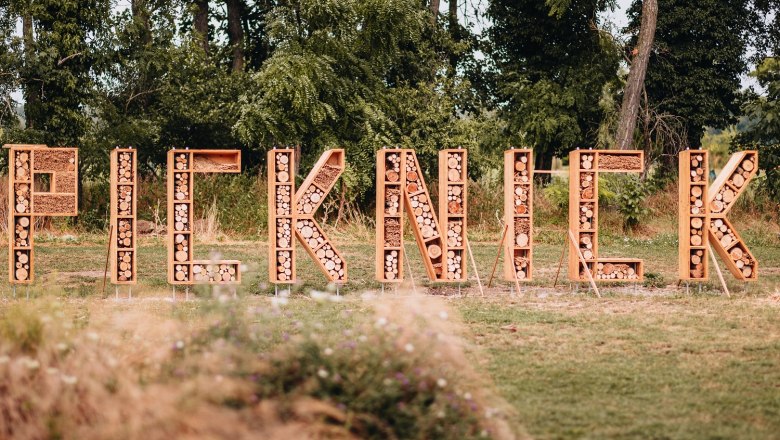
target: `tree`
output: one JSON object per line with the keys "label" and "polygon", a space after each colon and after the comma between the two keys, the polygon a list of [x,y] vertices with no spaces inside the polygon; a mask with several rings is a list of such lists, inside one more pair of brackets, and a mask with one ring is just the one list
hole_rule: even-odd
{"label": "tree", "polygon": [[[696,148],[700,146],[705,126],[722,127],[734,122],[739,112],[738,96],[740,87],[740,76],[747,71],[747,47],[756,18],[748,1],[708,0],[692,3],[681,0],[659,0],[659,10],[656,35],[656,48],[651,54],[645,84],[649,104],[660,112],[683,117],[690,147]],[[628,31],[634,34],[632,45],[637,45],[641,2],[636,0],[629,11],[631,21]]]}
{"label": "tree", "polygon": [[195,0],[193,3],[193,30],[196,40],[199,41],[204,53],[209,54],[209,4],[208,0]]}
{"label": "tree", "polygon": [[737,135],[731,147],[737,149],[756,148],[759,152],[759,166],[767,173],[762,180],[763,184],[774,200],[780,200],[780,59],[776,57],[767,57],[751,75],[756,78],[765,91],[765,95],[753,95],[746,103],[743,108],[749,122],[747,129]]}
{"label": "tree", "polygon": [[638,44],[633,57],[626,85],[624,91],[616,135],[616,149],[631,149],[633,143],[634,131],[640,104],[640,97],[643,87],[656,29],[658,10],[657,0],[642,0],[642,7],[641,24],[638,37]]}
{"label": "tree", "polygon": [[229,38],[229,42],[232,54],[232,63],[231,67],[232,71],[237,72],[243,71],[244,65],[244,44],[243,29],[241,21],[244,6],[242,0],[226,0],[227,8],[227,23]]}
{"label": "tree", "polygon": [[488,31],[490,42],[489,54],[498,69],[495,90],[501,114],[508,124],[510,138],[514,143],[535,148],[536,169],[549,169],[554,155],[562,155],[573,148],[594,146],[603,114],[598,105],[603,90],[607,85],[616,81],[619,53],[611,39],[603,37],[598,28],[598,13],[608,7],[605,2],[593,0],[576,0],[560,2],[546,2],[542,0],[491,0],[487,13],[494,23]]}

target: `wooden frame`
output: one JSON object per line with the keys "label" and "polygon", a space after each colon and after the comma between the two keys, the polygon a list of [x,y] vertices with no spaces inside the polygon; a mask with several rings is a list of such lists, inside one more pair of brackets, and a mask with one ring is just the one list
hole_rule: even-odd
{"label": "wooden frame", "polygon": [[110,159],[110,191],[111,241],[111,279],[113,284],[121,284],[134,285],[137,281],[137,151],[132,149],[118,149],[111,150]]}
{"label": "wooden frame", "polygon": [[295,280],[296,266],[295,259],[294,222],[295,182],[294,149],[273,149],[268,152],[267,157],[268,171],[269,241],[268,245],[269,259],[269,279],[272,284],[292,284]]}
{"label": "wooden frame", "polygon": [[440,226],[414,150],[410,149],[384,149],[377,152],[377,200],[376,211],[377,225],[376,244],[377,248],[376,263],[376,279],[381,282],[399,282],[403,280],[403,217],[404,210],[410,221],[417,245],[421,252],[424,266],[429,279],[433,281],[445,281],[443,243]]}
{"label": "wooden frame", "polygon": [[172,150],[168,152],[167,188],[168,200],[167,219],[168,227],[168,283],[175,285],[214,284],[240,284],[241,280],[240,261],[236,260],[197,260],[193,259],[194,251],[193,217],[194,209],[194,176],[198,173],[241,173],[241,150],[186,150]]}
{"label": "wooden frame", "polygon": [[706,200],[708,192],[709,166],[709,152],[704,150],[688,150],[680,153],[678,159],[679,164],[678,191],[679,195],[678,246],[678,264],[679,276],[681,280],[695,281],[706,281],[709,277],[709,253],[707,243],[707,229],[710,222],[709,205]]}
{"label": "wooden frame", "polygon": [[332,149],[323,153],[295,194],[294,202],[295,206],[295,234],[298,240],[330,282],[345,283],[348,278],[346,263],[342,255],[325,233],[322,228],[314,218],[315,213],[333,187],[345,168],[345,153],[343,149]]}
{"label": "wooden frame", "polygon": [[466,149],[446,149],[440,151],[438,156],[439,178],[439,218],[441,226],[446,226],[446,236],[442,242],[443,268],[439,280],[445,282],[462,282],[468,280],[467,266],[466,242],[467,238],[468,188],[468,155]]}
{"label": "wooden frame", "polygon": [[568,270],[570,280],[578,282],[587,281],[587,275],[578,256],[581,252],[596,282],[642,282],[644,271],[643,259],[600,258],[598,250],[598,177],[601,172],[642,172],[644,168],[644,153],[640,150],[575,150],[569,154],[569,228],[577,240],[578,246],[569,241]]}
{"label": "wooden frame", "polygon": [[375,242],[376,246],[376,281],[387,283],[399,282],[403,281],[404,265],[403,226],[405,176],[405,166],[406,155],[402,149],[382,149],[377,152],[376,159],[376,234]]}
{"label": "wooden frame", "polygon": [[753,255],[742,238],[728,219],[727,215],[740,195],[745,191],[751,179],[758,173],[758,153],[754,150],[734,153],[710,187],[707,196],[707,202],[710,213],[709,230],[708,238],[714,249],[725,263],[730,272],[740,281],[755,281],[758,276],[758,262]]}
{"label": "wooden frame", "polygon": [[[9,283],[14,284],[31,284],[34,280],[34,225],[36,217],[47,216],[76,216],[78,208],[78,148],[48,148],[44,145],[6,145],[9,150],[9,195],[8,199],[9,267]],[[35,187],[36,177],[40,175],[49,175],[49,191],[36,191]]]}
{"label": "wooden frame", "polygon": [[533,154],[531,149],[512,149],[504,152],[504,220],[507,227],[506,237],[508,250],[504,254],[504,278],[508,281],[532,281],[533,269]]}

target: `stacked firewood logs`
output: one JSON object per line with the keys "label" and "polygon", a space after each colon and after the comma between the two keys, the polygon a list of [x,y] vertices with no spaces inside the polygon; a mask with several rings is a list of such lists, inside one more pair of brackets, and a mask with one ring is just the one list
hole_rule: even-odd
{"label": "stacked firewood logs", "polygon": [[426,239],[433,237],[438,234],[434,220],[432,207],[426,194],[418,194],[410,196],[410,206],[412,210],[412,213],[423,238]]}
{"label": "stacked firewood logs", "polygon": [[399,253],[396,249],[391,251],[385,251],[385,261],[384,265],[385,279],[390,280],[396,280],[399,276]]}
{"label": "stacked firewood logs", "polygon": [[448,214],[459,214],[463,213],[463,205],[462,192],[463,188],[459,185],[447,185]]}
{"label": "stacked firewood logs", "polygon": [[450,220],[448,223],[447,240],[447,244],[448,248],[459,248],[463,246],[463,220]]}
{"label": "stacked firewood logs", "polygon": [[588,230],[593,229],[593,225],[595,224],[595,215],[596,215],[594,203],[586,202],[580,204],[580,229]]}
{"label": "stacked firewood logs", "polygon": [[31,224],[30,217],[16,217],[15,226],[15,247],[28,247],[30,244],[29,240],[30,230]]}
{"label": "stacked firewood logs", "polygon": [[290,281],[292,276],[292,264],[291,251],[287,250],[281,250],[277,252],[277,258],[276,262],[277,266],[277,279],[280,281]]}
{"label": "stacked firewood logs", "polygon": [[505,188],[505,213],[509,236],[507,238],[509,247],[505,260],[505,280],[530,280],[532,273],[532,248],[533,244],[532,225],[533,184],[532,167],[532,154],[530,150],[507,150],[505,154],[505,179],[511,179],[511,183],[507,182]]}
{"label": "stacked firewood logs", "polygon": [[132,220],[128,219],[121,219],[118,221],[117,234],[116,233],[117,241],[117,248],[128,248],[132,247],[134,238],[133,235]]}
{"label": "stacked firewood logs", "polygon": [[306,219],[299,219],[296,223],[296,228],[303,240],[307,242],[312,249],[316,249],[325,243],[325,239],[318,227],[313,221]]}
{"label": "stacked firewood logs", "polygon": [[746,278],[750,278],[753,274],[754,270],[754,262],[750,257],[749,253],[745,250],[743,245],[729,226],[723,219],[716,218],[711,220],[710,229],[714,234],[716,238],[724,248],[729,249],[729,255],[731,259]]}
{"label": "stacked firewood logs", "polygon": [[584,259],[591,260],[595,258],[593,246],[593,233],[581,233],[579,241],[580,252],[582,253]]}
{"label": "stacked firewood logs", "polygon": [[320,248],[316,250],[315,255],[331,276],[334,279],[339,280],[344,278],[345,273],[343,267],[343,262],[339,256],[334,250],[330,244],[326,242]]}
{"label": "stacked firewood logs", "polygon": [[26,250],[17,250],[14,255],[15,255],[15,270],[14,275],[16,280],[20,281],[24,281],[30,278],[30,263],[29,259],[30,255],[30,252]]}
{"label": "stacked firewood logs", "polygon": [[716,195],[711,207],[712,213],[718,213],[726,211],[735,200],[737,193],[741,191],[747,181],[751,176],[756,168],[756,164],[752,158],[746,158],[734,171],[720,190]]}
{"label": "stacked firewood logs", "polygon": [[276,222],[277,224],[276,232],[277,238],[277,248],[287,249],[292,248],[294,244],[293,242],[291,226],[291,219],[287,218],[277,218]]}
{"label": "stacked firewood logs", "polygon": [[396,187],[389,187],[389,186],[385,188],[385,214],[390,215],[397,215],[401,208],[401,189]]}
{"label": "stacked firewood logs", "polygon": [[[296,224],[292,222],[294,217],[293,206],[295,194],[294,186],[293,161],[293,150],[272,150],[269,154],[269,162],[273,164],[273,173],[272,186],[269,190],[273,196],[272,205],[269,209],[275,214],[270,232],[272,237],[270,254],[272,259],[270,273],[273,282],[290,282],[295,278],[294,231]],[[313,190],[306,193],[295,207],[297,213],[304,213],[306,203],[310,205],[309,210],[313,210],[312,197],[323,197]]]}
{"label": "stacked firewood logs", "polygon": [[132,278],[132,256],[131,252],[123,251],[117,251],[117,277],[118,281],[130,281]]}
{"label": "stacked firewood logs", "polygon": [[220,263],[216,263],[212,264],[194,264],[192,268],[193,278],[196,282],[212,283],[227,282],[235,282],[237,279],[238,268],[234,264]]}
{"label": "stacked firewood logs", "polygon": [[324,196],[324,192],[316,186],[311,185],[301,197],[297,204],[297,214],[311,214],[316,206],[320,203]]}
{"label": "stacked firewood logs", "polygon": [[599,262],[597,266],[596,278],[600,280],[636,280],[639,278],[633,265],[620,263],[611,263],[607,262],[603,263]]}
{"label": "stacked firewood logs", "polygon": [[[14,194],[11,199],[12,212],[8,215],[13,215],[14,223],[13,239],[12,248],[32,248],[33,220],[31,202],[31,186],[32,182],[31,163],[31,151],[17,151],[12,155],[14,168],[13,183]],[[12,249],[13,265],[11,270],[13,275],[13,281],[27,281],[31,279],[31,255],[29,249]]]}

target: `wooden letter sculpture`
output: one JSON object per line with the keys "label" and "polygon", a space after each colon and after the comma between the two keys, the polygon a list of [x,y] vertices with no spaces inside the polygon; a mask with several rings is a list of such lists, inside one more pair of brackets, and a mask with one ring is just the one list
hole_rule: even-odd
{"label": "wooden letter sculpture", "polygon": [[333,149],[324,152],[298,190],[295,192],[294,157],[294,149],[276,149],[268,152],[269,177],[269,278],[272,283],[292,283],[296,278],[295,250],[292,238],[293,230],[296,237],[330,282],[343,283],[347,281],[347,268],[344,258],[316,221],[314,215],[345,169],[345,154],[343,149]]}
{"label": "wooden letter sculpture", "polygon": [[758,263],[734,227],[728,219],[727,215],[740,195],[744,192],[750,181],[758,171],[758,156],[756,151],[745,151],[733,154],[709,189],[707,196],[707,201],[710,213],[708,238],[715,250],[725,263],[732,274],[739,280],[748,281],[756,280],[758,275]]}
{"label": "wooden letter sculpture", "polygon": [[504,157],[504,220],[507,226],[507,247],[504,260],[504,278],[508,281],[528,281],[532,280],[533,210],[533,172],[532,168],[533,160],[532,151],[527,149],[505,150]]}
{"label": "wooden letter sculpture", "polygon": [[632,150],[579,150],[570,152],[569,159],[569,192],[569,229],[577,243],[569,242],[568,270],[570,280],[578,282],[588,280],[585,268],[579,260],[581,254],[595,281],[628,282],[638,282],[643,280],[643,260],[633,259],[600,258],[598,250],[598,178],[600,173],[609,172],[642,172],[644,168],[644,151]]}
{"label": "wooden letter sculpture", "polygon": [[709,255],[707,244],[706,227],[709,223],[709,205],[706,200],[708,189],[708,151],[700,150],[680,152],[679,159],[679,251],[678,266],[680,279],[685,280],[701,281],[708,279]]}
{"label": "wooden letter sculpture", "polygon": [[113,284],[135,284],[137,280],[136,250],[137,228],[137,162],[136,151],[132,149],[113,149],[110,156],[110,199],[111,203],[110,208],[112,232],[112,265],[111,276]]}
{"label": "wooden letter sculpture", "polygon": [[[377,152],[377,193],[376,216],[377,227],[376,244],[376,279],[381,282],[399,282],[403,280],[403,239],[402,217],[405,210],[412,225],[416,241],[422,255],[425,268],[430,281],[458,281],[448,277],[449,269],[444,270],[443,240],[436,214],[431,202],[414,149],[384,149]],[[461,165],[461,178],[465,182],[465,166]],[[465,233],[462,229],[461,243],[465,244]],[[466,212],[464,197],[462,209]],[[465,270],[461,269],[461,276],[465,276]],[[467,160],[464,154],[461,163]],[[466,259],[462,253],[461,262]]]}
{"label": "wooden letter sculpture", "polygon": [[[9,279],[12,284],[31,284],[34,279],[34,223],[37,216],[77,216],[78,148],[48,148],[44,145],[11,145],[9,159],[9,267]],[[49,190],[40,189],[36,184],[36,178],[48,175]]]}
{"label": "wooden letter sculpture", "polygon": [[447,149],[439,152],[439,217],[442,225],[447,224],[446,239],[443,243],[442,251],[446,258],[444,266],[442,281],[467,281],[467,265],[465,249],[466,244],[465,240],[467,227],[467,151],[462,149]]}
{"label": "wooden letter sculpture", "polygon": [[194,210],[194,174],[199,173],[240,173],[241,163],[241,150],[170,150],[168,154],[167,190],[168,196],[168,283],[176,285],[209,284],[240,284],[240,261],[233,260],[217,261],[194,260],[193,214]]}

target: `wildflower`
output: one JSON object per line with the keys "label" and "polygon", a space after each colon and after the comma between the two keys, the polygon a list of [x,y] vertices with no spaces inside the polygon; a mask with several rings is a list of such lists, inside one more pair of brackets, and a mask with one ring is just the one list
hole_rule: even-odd
{"label": "wildflower", "polygon": [[360,335],[359,334],[358,339],[360,342],[364,342],[367,341],[367,337],[364,335]]}
{"label": "wildflower", "polygon": [[319,291],[315,290],[310,291],[310,297],[315,300],[318,301],[323,301],[327,300],[330,295],[326,292]]}
{"label": "wildflower", "polygon": [[10,361],[10,357],[6,355],[2,355],[1,357],[0,355],[0,365],[8,363]]}
{"label": "wildflower", "polygon": [[327,378],[329,375],[328,371],[323,368],[320,368],[317,373],[318,376],[323,379]]}
{"label": "wildflower", "polygon": [[287,297],[279,296],[280,297],[275,297],[271,298],[271,302],[272,306],[277,307],[287,305],[289,301]]}
{"label": "wildflower", "polygon": [[443,320],[449,319],[448,318],[448,313],[446,311],[443,311],[439,312],[439,317]]}
{"label": "wildflower", "polygon": [[78,380],[77,377],[73,376],[66,375],[62,374],[61,379],[65,384],[72,385],[76,384]]}
{"label": "wildflower", "polygon": [[48,315],[43,315],[42,317],[41,315],[40,321],[45,324],[46,323],[48,323],[52,321],[52,317]]}
{"label": "wildflower", "polygon": [[435,415],[439,418],[444,418],[445,416],[446,415],[444,410],[441,410]]}
{"label": "wildflower", "polygon": [[413,352],[414,351],[414,347],[411,343],[407,343],[404,347],[405,351],[409,353]]}
{"label": "wildflower", "polygon": [[60,371],[56,368],[52,367],[48,367],[46,371],[47,371],[47,373],[52,375],[55,374],[56,374]]}
{"label": "wildflower", "polygon": [[467,392],[463,396],[465,400],[471,400],[472,398],[472,397],[471,393]]}
{"label": "wildflower", "polygon": [[376,325],[377,328],[384,327],[388,323],[387,319],[383,317],[381,317],[377,320]]}
{"label": "wildflower", "polygon": [[326,349],[325,347],[324,354],[325,356],[329,356],[333,354],[334,350],[329,347],[327,347]]}
{"label": "wildflower", "polygon": [[97,342],[100,338],[98,334],[94,332],[88,332],[87,334],[87,338],[92,341],[95,342]]}
{"label": "wildflower", "polygon": [[40,364],[37,360],[26,358],[23,361],[24,364],[28,369],[33,370],[40,368]]}
{"label": "wildflower", "polygon": [[443,388],[447,386],[447,382],[446,379],[442,378],[439,378],[436,383],[440,388]]}
{"label": "wildflower", "polygon": [[480,436],[484,438],[486,438],[490,435],[489,434],[487,430],[483,430],[480,432]]}
{"label": "wildflower", "polygon": [[61,342],[55,345],[58,350],[63,352],[67,350],[68,348],[67,344]]}
{"label": "wildflower", "polygon": [[183,349],[185,344],[183,344],[185,343],[181,340],[176,341],[176,342],[174,346],[176,350],[181,350]]}
{"label": "wildflower", "polygon": [[385,378],[383,381],[383,385],[385,385],[387,387],[391,386],[393,382],[390,378]]}

